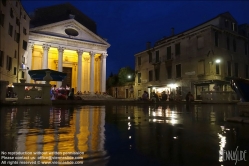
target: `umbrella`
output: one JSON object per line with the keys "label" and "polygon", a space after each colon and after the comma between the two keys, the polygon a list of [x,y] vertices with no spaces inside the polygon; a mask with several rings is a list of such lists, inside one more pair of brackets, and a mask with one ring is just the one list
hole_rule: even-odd
{"label": "umbrella", "polygon": [[57,71],[48,69],[42,69],[38,70],[29,70],[28,73],[30,75],[31,79],[35,80],[36,81],[43,81],[43,79],[46,75],[46,71],[50,71],[50,76],[51,76],[53,80],[51,81],[62,81],[66,78],[67,74],[62,72]]}

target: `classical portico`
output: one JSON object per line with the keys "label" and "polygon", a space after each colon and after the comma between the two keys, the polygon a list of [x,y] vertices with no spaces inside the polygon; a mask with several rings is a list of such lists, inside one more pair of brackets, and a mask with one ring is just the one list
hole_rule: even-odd
{"label": "classical portico", "polygon": [[[73,19],[63,21],[43,26],[30,29],[30,35],[26,56],[26,63],[27,67],[32,70],[41,69],[47,69],[56,70],[62,72],[67,72],[68,75],[66,79],[67,83],[73,88],[75,88],[75,92],[81,91],[82,93],[87,92],[93,93],[100,92],[105,92],[106,90],[105,83],[106,85],[106,68],[107,48],[111,46],[104,40],[95,34]],[[66,33],[68,29],[72,31],[76,31],[78,35],[74,36],[69,35]],[[51,84],[60,87],[64,82],[53,82],[52,80]],[[27,82],[33,82],[27,74]]]}

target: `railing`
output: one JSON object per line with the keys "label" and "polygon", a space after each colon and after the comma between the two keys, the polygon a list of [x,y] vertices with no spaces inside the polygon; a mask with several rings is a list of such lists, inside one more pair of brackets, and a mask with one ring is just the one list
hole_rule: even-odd
{"label": "railing", "polygon": [[23,83],[13,83],[14,87],[14,93],[18,94],[17,95],[17,104],[24,105],[37,105],[39,104],[44,105],[48,105],[52,104],[50,95],[51,85],[49,84],[41,84]]}
{"label": "railing", "polygon": [[202,102],[211,103],[213,103],[218,102],[216,103],[223,102],[232,102],[237,100],[237,96],[235,92],[229,91],[203,91],[205,92],[201,92]]}

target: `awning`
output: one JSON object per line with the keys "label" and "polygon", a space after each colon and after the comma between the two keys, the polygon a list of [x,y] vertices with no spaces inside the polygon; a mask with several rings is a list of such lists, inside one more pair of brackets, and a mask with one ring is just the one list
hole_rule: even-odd
{"label": "awning", "polygon": [[46,75],[46,71],[50,71],[50,76],[51,76],[53,80],[51,81],[62,81],[66,78],[67,74],[62,72],[57,71],[49,69],[42,69],[38,70],[29,70],[28,73],[30,75],[31,79],[35,80],[36,81],[43,81],[43,79]]}

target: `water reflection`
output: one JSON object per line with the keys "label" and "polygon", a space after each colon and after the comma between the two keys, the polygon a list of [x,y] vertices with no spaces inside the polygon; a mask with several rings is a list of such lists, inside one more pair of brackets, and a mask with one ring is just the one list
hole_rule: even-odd
{"label": "water reflection", "polygon": [[[1,151],[10,152],[32,152],[27,156],[29,157],[21,160],[46,162],[53,161],[84,161],[84,165],[106,165],[110,166],[131,165],[201,165],[213,165],[230,164],[234,161],[223,161],[222,155],[224,150],[234,150],[238,146],[242,149],[249,150],[248,136],[247,132],[249,128],[248,125],[225,123],[226,118],[237,115],[237,107],[234,105],[189,105],[187,110],[185,105],[126,106],[106,105],[107,106],[93,106],[71,107],[62,108],[56,107],[11,107],[1,109]],[[61,158],[65,152],[85,152],[78,154],[73,153],[68,155],[68,158]],[[69,158],[70,157],[78,157],[77,159]]]}

